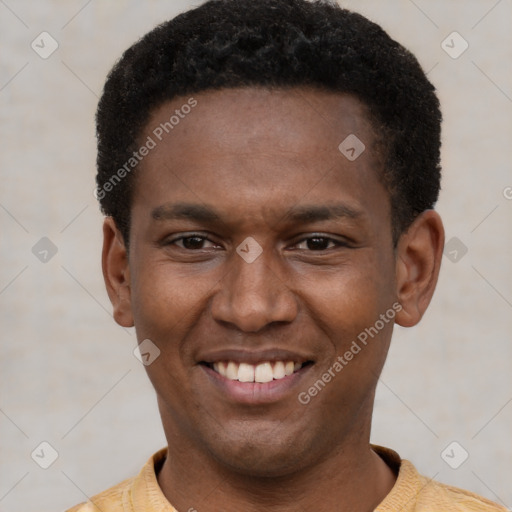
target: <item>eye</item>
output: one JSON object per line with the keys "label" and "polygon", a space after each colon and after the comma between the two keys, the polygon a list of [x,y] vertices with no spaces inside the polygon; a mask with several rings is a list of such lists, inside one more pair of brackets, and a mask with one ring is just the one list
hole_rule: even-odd
{"label": "eye", "polygon": [[165,242],[165,245],[175,245],[182,249],[189,250],[198,250],[205,249],[204,245],[207,241],[215,246],[219,246],[213,242],[206,237],[198,234],[192,234],[187,236],[182,236]]}
{"label": "eye", "polygon": [[298,243],[296,245],[298,249],[306,249],[312,251],[324,251],[332,248],[339,247],[346,247],[349,245],[346,243],[329,237],[323,236],[312,236],[314,237],[309,237],[302,240]]}

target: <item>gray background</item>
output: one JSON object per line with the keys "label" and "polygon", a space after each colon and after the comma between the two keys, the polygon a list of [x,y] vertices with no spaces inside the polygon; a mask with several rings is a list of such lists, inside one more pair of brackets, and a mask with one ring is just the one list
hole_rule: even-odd
{"label": "gray background", "polygon": [[[153,392],[142,366],[132,353],[136,343],[133,329],[122,329],[114,323],[100,272],[101,218],[93,193],[95,166],[94,111],[107,72],[123,50],[158,23],[200,2],[174,1],[0,0],[0,162],[1,166],[0,215],[1,256],[0,275],[1,349],[0,439],[0,511],[62,510],[136,473],[151,454],[165,444]],[[396,449],[403,457],[413,461],[423,475],[472,490],[512,508],[511,466],[512,384],[510,335],[512,328],[512,199],[511,147],[512,125],[512,2],[508,0],[414,0],[363,0],[342,2],[381,24],[390,34],[415,53],[439,91],[444,113],[443,154],[444,182],[438,208],[445,221],[447,240],[456,237],[444,259],[439,284],[433,303],[419,327],[397,330],[377,394],[372,441]],[[42,469],[30,456],[43,440],[49,442],[60,455],[48,469]],[[30,46],[42,31],[48,31],[60,46],[48,59],[42,59]],[[442,41],[455,30],[469,43],[469,48],[455,60],[442,49]],[[453,440],[460,444],[448,450],[452,466],[467,450],[470,458],[453,470],[440,455]],[[48,237],[57,248],[57,254],[40,252],[47,246],[35,246],[42,237]],[[38,462],[48,462],[50,450],[36,450]],[[447,39],[454,52],[463,48],[461,39]],[[461,243],[469,250],[463,256]]]}

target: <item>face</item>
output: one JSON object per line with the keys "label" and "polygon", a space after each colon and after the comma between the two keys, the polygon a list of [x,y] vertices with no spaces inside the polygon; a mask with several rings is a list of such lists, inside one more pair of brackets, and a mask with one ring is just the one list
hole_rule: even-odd
{"label": "face", "polygon": [[[281,476],[331,456],[334,449],[368,437],[376,383],[386,357],[393,326],[390,315],[397,300],[396,256],[392,242],[389,195],[379,179],[380,161],[364,106],[354,97],[305,89],[272,91],[250,88],[206,92],[193,96],[197,104],[168,134],[157,129],[190,98],[178,98],[155,110],[140,141],[150,137],[157,143],[139,165],[131,214],[130,250],[123,276],[125,283],[114,317],[123,325],[135,325],[139,342],[148,338],[161,350],[159,358],[145,368],[156,390],[166,435],[221,465],[249,475]],[[353,133],[366,148],[354,161],[350,147],[344,155],[337,146]],[[363,345],[364,332],[372,332]]]}

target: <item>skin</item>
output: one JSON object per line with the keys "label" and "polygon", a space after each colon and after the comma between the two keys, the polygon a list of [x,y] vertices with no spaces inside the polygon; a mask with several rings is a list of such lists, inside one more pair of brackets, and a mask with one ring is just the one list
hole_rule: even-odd
{"label": "skin", "polygon": [[[194,96],[199,105],[140,163],[132,206],[129,253],[111,217],[104,221],[103,270],[116,321],[125,328],[135,324],[138,340],[150,339],[161,349],[161,356],[146,368],[158,398],[169,454],[157,478],[164,494],[177,510],[219,511],[371,511],[386,497],[397,477],[368,444],[376,384],[386,358],[394,324],[390,322],[305,406],[296,399],[299,393],[309,389],[360,334],[398,301],[403,309],[394,317],[399,326],[417,325],[430,302],[437,281],[445,235],[439,215],[432,209],[421,214],[393,247],[389,195],[379,179],[381,161],[365,106],[352,96],[304,88],[270,91],[259,87],[199,93]],[[289,349],[313,362],[278,400],[242,403],[221,391],[199,360],[210,350],[235,349],[256,352],[270,348]],[[288,214],[298,207],[340,204],[354,214],[323,220],[290,220]],[[203,205],[219,214],[219,221],[165,218],[175,203]],[[189,98],[178,98],[156,109],[140,138],[141,142]],[[343,156],[337,146],[352,132],[367,146],[353,163]],[[249,264],[235,250],[248,237],[254,237],[264,252]],[[180,235],[201,237],[177,241]],[[161,206],[159,219],[151,213]]]}

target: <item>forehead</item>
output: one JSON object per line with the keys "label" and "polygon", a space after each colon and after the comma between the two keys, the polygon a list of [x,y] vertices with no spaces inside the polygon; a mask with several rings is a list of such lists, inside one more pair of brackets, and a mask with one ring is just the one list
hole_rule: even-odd
{"label": "forehead", "polygon": [[[203,145],[214,140],[219,151],[224,150],[223,146],[228,145],[230,150],[264,150],[265,144],[303,152],[310,148],[317,149],[337,150],[340,142],[349,134],[358,134],[365,139],[366,145],[371,145],[374,139],[367,107],[353,95],[329,92],[314,88],[269,89],[260,87],[225,89],[203,92],[190,97],[179,97],[165,103],[154,109],[146,125],[145,134],[152,134],[159,144],[188,142],[194,139]],[[193,109],[188,106],[192,101],[195,105]]]}
{"label": "forehead", "polygon": [[247,208],[258,203],[278,213],[280,206],[297,203],[306,196],[317,203],[333,195],[365,199],[369,207],[375,193],[383,193],[378,180],[379,156],[375,147],[373,130],[365,105],[352,95],[326,92],[315,89],[297,88],[272,90],[260,88],[242,88],[204,92],[166,102],[154,110],[140,139],[143,143],[151,138],[153,147],[139,166],[135,198],[147,202],[164,204],[172,200],[211,203],[212,199],[222,206],[246,204]]}

